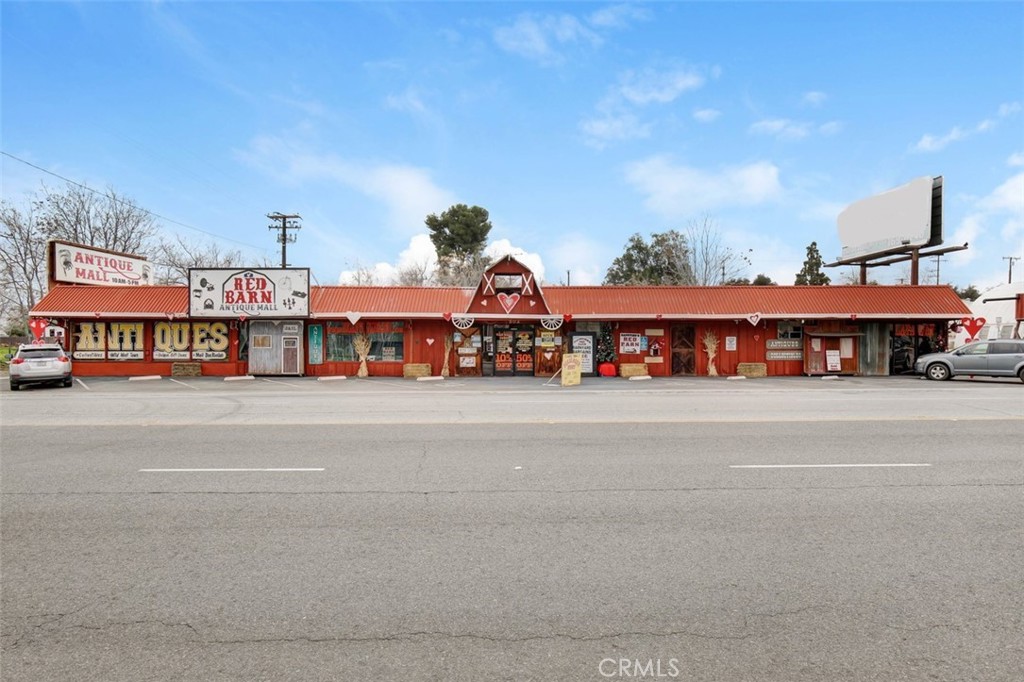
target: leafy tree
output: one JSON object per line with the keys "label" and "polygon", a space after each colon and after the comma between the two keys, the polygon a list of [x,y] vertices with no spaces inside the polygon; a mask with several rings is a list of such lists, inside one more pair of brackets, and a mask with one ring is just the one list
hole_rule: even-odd
{"label": "leafy tree", "polygon": [[427,215],[425,222],[430,231],[430,237],[439,258],[456,257],[461,259],[482,253],[492,226],[487,209],[477,206],[470,207],[464,204],[455,204],[438,216],[434,214]]}
{"label": "leafy tree", "polygon": [[758,274],[752,282],[753,285],[758,286],[765,286],[776,285],[778,284],[765,274]]}
{"label": "leafy tree", "polygon": [[638,233],[631,236],[621,256],[617,257],[607,271],[604,281],[604,285],[685,285],[694,283],[689,250],[685,236],[677,231],[671,230],[663,233],[652,233],[650,244]]}
{"label": "leafy tree", "polygon": [[747,286],[751,285],[751,281],[747,278],[734,278],[724,282],[723,281],[723,285],[728,286]]}
{"label": "leafy tree", "polygon": [[437,275],[438,283],[443,285],[458,286],[474,284],[490,262],[483,254],[492,225],[487,210],[481,207],[455,204],[440,215],[431,214],[426,217],[425,223],[430,231],[430,238],[435,248],[438,258]]}
{"label": "leafy tree", "polygon": [[964,288],[961,288],[954,285],[953,289],[959,298],[971,301],[973,301],[980,297],[981,294],[975,285],[971,284]]}
{"label": "leafy tree", "polygon": [[689,223],[684,232],[673,230],[662,233],[653,233],[649,243],[638,234],[631,236],[622,255],[614,260],[606,275],[604,283],[613,285],[646,284],[691,285],[735,284],[744,282],[743,272],[750,263],[748,256],[724,245],[716,224],[711,218],[706,217]]}
{"label": "leafy tree", "polygon": [[816,242],[812,242],[807,248],[807,257],[800,272],[797,272],[795,285],[826,285],[830,284],[830,278],[821,271],[823,260],[818,249]]}

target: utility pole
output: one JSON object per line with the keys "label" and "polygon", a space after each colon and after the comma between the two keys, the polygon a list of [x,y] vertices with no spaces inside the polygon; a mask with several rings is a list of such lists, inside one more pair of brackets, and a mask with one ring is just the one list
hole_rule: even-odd
{"label": "utility pole", "polygon": [[936,265],[935,283],[936,285],[940,284],[940,272],[941,262],[948,259],[943,258],[940,254],[935,257]]}
{"label": "utility pole", "polygon": [[287,257],[287,244],[296,242],[297,235],[293,234],[288,235],[288,229],[297,230],[302,229],[297,220],[301,220],[301,216],[297,214],[283,214],[277,212],[266,215],[270,219],[281,223],[278,225],[271,224],[267,229],[274,230],[281,230],[277,240],[281,245],[281,268],[288,268]]}
{"label": "utility pole", "polygon": [[1009,261],[1008,283],[1012,283],[1013,263],[1018,260],[1020,260],[1020,257],[1011,256],[1007,256],[1002,259]]}

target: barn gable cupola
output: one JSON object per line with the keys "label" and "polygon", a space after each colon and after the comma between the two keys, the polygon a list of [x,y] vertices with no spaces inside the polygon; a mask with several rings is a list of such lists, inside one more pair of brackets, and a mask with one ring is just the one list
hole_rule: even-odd
{"label": "barn gable cupola", "polygon": [[501,320],[506,319],[536,319],[551,315],[540,285],[534,274],[528,267],[509,255],[502,258],[492,265],[484,272],[466,314],[481,318]]}

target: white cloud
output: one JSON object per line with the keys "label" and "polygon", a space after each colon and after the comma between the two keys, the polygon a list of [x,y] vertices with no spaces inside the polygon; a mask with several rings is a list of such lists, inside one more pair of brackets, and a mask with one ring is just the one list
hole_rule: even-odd
{"label": "white cloud", "polygon": [[1010,166],[1024,166],[1024,152],[1015,152],[1008,158],[1007,163]]}
{"label": "white cloud", "polygon": [[396,94],[388,95],[385,100],[385,106],[390,109],[417,114],[423,114],[427,112],[427,108],[420,95],[415,89],[410,87],[400,94]]}
{"label": "white cloud", "polygon": [[989,195],[979,202],[979,206],[987,212],[992,213],[1006,213],[1024,217],[1024,173],[1019,173],[1006,181],[998,187]]}
{"label": "white cloud", "polygon": [[753,134],[768,135],[776,137],[780,139],[800,139],[808,136],[811,131],[811,124],[804,122],[799,122],[786,119],[768,119],[756,122],[750,126],[749,132]]}
{"label": "white cloud", "polygon": [[922,152],[931,152],[940,151],[951,143],[963,139],[967,136],[959,127],[955,127],[945,135],[938,137],[928,134],[923,135],[914,148],[915,151]]}
{"label": "white cloud", "polygon": [[989,258],[1001,257],[1006,254],[992,252],[993,247],[985,248],[991,243],[993,233],[998,232],[998,248],[1003,249],[1009,242],[1024,239],[1024,171],[1011,177],[996,188],[988,195],[976,201],[968,214],[957,227],[950,241],[954,244],[971,243],[973,248],[958,254],[959,263],[965,264],[970,262],[980,255]]}
{"label": "white cloud", "polygon": [[709,123],[715,121],[720,117],[721,113],[718,109],[707,108],[694,110],[693,117],[696,121],[703,123]]}
{"label": "white cloud", "polygon": [[997,115],[1002,118],[1018,113],[1022,110],[1022,105],[1018,102],[1011,103],[1005,103],[1000,106],[998,110]]}
{"label": "white cloud", "polygon": [[[701,69],[690,67],[674,67],[666,69],[649,68],[638,70],[629,70],[620,74],[616,85],[610,87],[606,95],[596,106],[597,114],[581,122],[580,128],[586,137],[587,144],[600,148],[610,141],[643,138],[650,136],[652,124],[640,122],[635,109],[655,104],[667,104],[673,102],[686,92],[698,89],[705,84],[707,77]],[[719,113],[712,110],[702,110],[704,116],[712,120]]]}
{"label": "white cloud", "polygon": [[[372,285],[388,285],[395,284],[401,271],[407,268],[424,269],[431,277],[436,271],[437,261],[436,250],[427,232],[412,236],[408,246],[399,255],[395,263],[379,262],[371,266],[361,266],[357,264],[350,269],[341,272],[338,279],[339,283],[345,285],[360,283],[368,274],[372,279]],[[513,245],[508,239],[498,239],[488,244],[484,250],[485,255],[494,260],[510,255],[531,269],[539,281],[543,280],[545,269],[541,255]]]}
{"label": "white cloud", "polygon": [[258,136],[251,141],[248,149],[238,152],[238,156],[247,163],[286,184],[293,185],[298,183],[319,180],[336,183],[353,189],[381,202],[388,211],[388,227],[400,233],[413,233],[421,228],[425,215],[443,210],[457,201],[451,193],[435,185],[428,170],[408,165],[351,161],[334,155],[305,150],[300,143],[274,136]]}
{"label": "white cloud", "polygon": [[818,107],[822,105],[827,98],[826,93],[818,91],[811,91],[804,94],[801,100],[802,104],[807,106]]}
{"label": "white cloud", "polygon": [[568,279],[572,285],[596,285],[602,283],[605,273],[600,264],[609,261],[607,242],[595,240],[581,233],[570,233],[561,236],[557,243],[547,251],[549,264],[552,269],[552,280],[564,283]]}
{"label": "white cloud", "polygon": [[625,114],[615,115],[609,114],[599,118],[590,119],[581,122],[580,127],[590,145],[601,148],[609,141],[645,138],[649,136],[651,125],[640,122],[634,114]]}
{"label": "white cloud", "polygon": [[639,71],[628,70],[620,76],[620,82],[615,91],[620,98],[630,103],[642,106],[652,103],[664,104],[672,102],[685,92],[698,89],[704,85],[706,77],[693,68],[678,68],[669,70],[646,69]]}
{"label": "white cloud", "polygon": [[559,64],[566,58],[560,50],[564,47],[579,43],[594,46],[601,45],[601,37],[573,16],[566,14],[532,15],[527,14],[518,16],[513,24],[497,28],[494,32],[494,39],[498,46],[507,51],[537,62],[544,65]]}
{"label": "white cloud", "polygon": [[436,269],[437,260],[436,251],[427,233],[421,233],[413,236],[410,240],[408,247],[401,252],[395,264],[380,262],[365,268],[356,267],[352,269],[341,272],[338,280],[340,284],[356,284],[361,274],[358,270],[365,270],[371,275],[375,284],[384,285],[396,283],[399,272],[408,267],[422,268],[431,273]]}
{"label": "white cloud", "polygon": [[997,119],[986,118],[970,128],[964,128],[960,126],[954,126],[948,133],[941,135],[924,134],[920,140],[911,148],[912,151],[924,153],[940,151],[950,144],[968,138],[973,135],[992,131],[998,126],[998,120],[1020,113],[1022,107],[1019,102],[1002,104],[997,111]]}
{"label": "white cloud", "polygon": [[819,126],[818,131],[820,134],[828,136],[837,134],[842,131],[843,127],[842,122],[836,121],[829,121]]}
{"label": "white cloud", "polygon": [[603,8],[592,13],[588,20],[592,26],[604,28],[626,28],[633,22],[650,20],[651,13],[644,8],[633,4],[621,4]]}
{"label": "white cloud", "polygon": [[507,239],[498,239],[488,244],[483,253],[495,261],[508,255],[521,262],[533,271],[537,281],[543,281],[545,269],[540,253],[528,252],[520,247],[516,247]]}
{"label": "white cloud", "polygon": [[779,169],[772,163],[764,161],[712,171],[674,164],[665,156],[657,156],[630,164],[626,170],[627,181],[646,197],[645,205],[657,214],[670,218],[691,217],[696,213],[727,205],[757,205],[781,198],[783,189],[779,181]]}

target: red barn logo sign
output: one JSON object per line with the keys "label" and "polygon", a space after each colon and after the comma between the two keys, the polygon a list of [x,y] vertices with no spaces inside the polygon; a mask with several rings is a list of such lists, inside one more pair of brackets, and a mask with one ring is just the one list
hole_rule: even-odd
{"label": "red barn logo sign", "polygon": [[305,317],[308,313],[309,287],[309,269],[194,269],[189,272],[190,312],[193,317],[245,318],[272,317]]}

